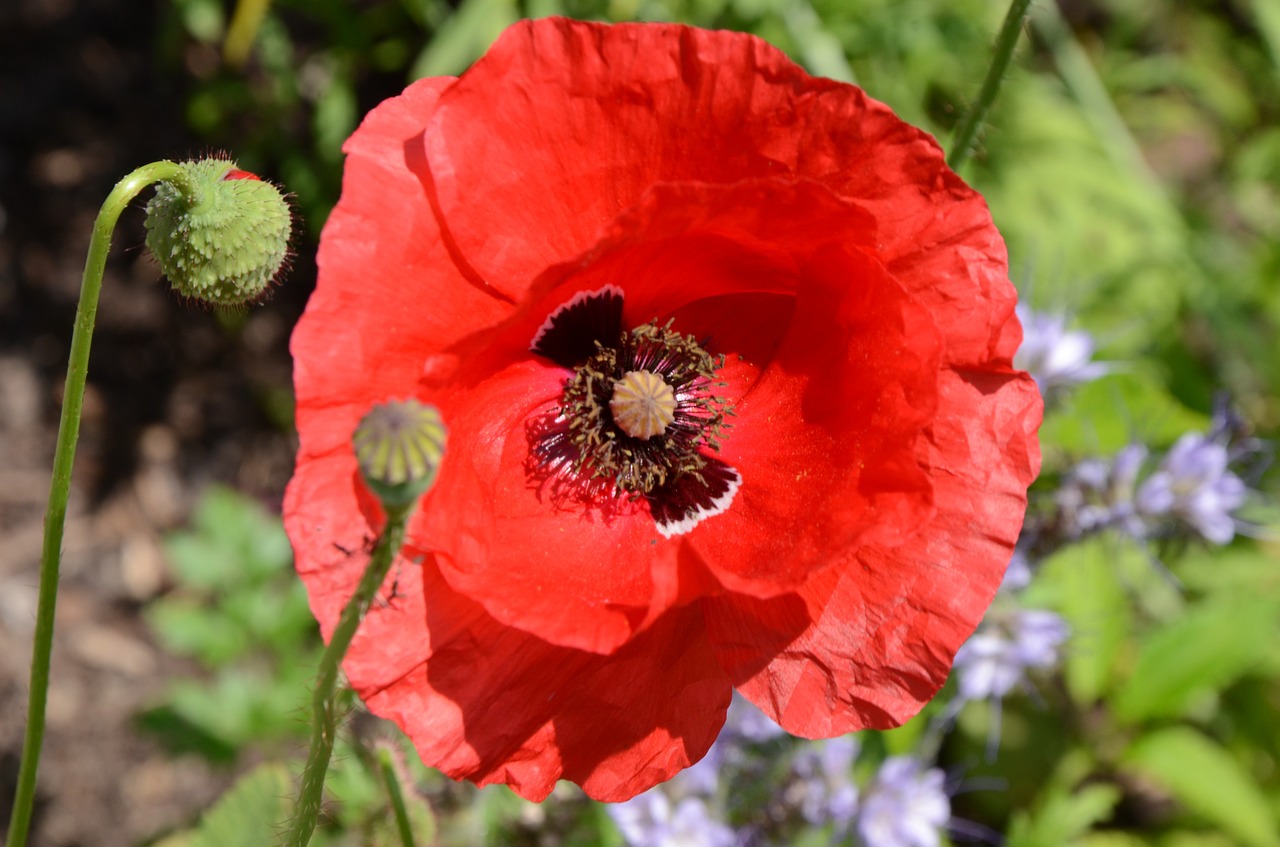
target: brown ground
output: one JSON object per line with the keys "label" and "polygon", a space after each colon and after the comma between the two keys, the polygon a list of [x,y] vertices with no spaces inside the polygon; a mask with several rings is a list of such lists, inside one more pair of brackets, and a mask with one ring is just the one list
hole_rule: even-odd
{"label": "brown ground", "polygon": [[[158,541],[166,531],[182,523],[195,495],[207,483],[219,480],[276,505],[291,466],[292,440],[267,417],[259,398],[288,386],[287,334],[306,296],[310,273],[305,257],[271,303],[231,321],[186,306],[165,287],[154,264],[142,256],[142,213],[129,209],[117,232],[98,321],[66,543],[38,814],[32,847],[131,845],[185,822],[219,792],[231,776],[191,759],[174,760],[131,728],[132,717],[173,675],[190,670],[159,650],[137,614],[142,605],[170,583]],[[58,407],[79,280],[92,221],[113,183],[138,165],[199,150],[183,128],[182,79],[156,63],[156,32],[164,3],[153,0],[0,0],[0,830],[7,824],[24,723],[38,556]]]}

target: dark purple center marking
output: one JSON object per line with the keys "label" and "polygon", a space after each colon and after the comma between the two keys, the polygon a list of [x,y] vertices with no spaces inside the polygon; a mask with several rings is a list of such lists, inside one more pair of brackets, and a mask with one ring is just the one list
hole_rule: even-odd
{"label": "dark purple center marking", "polygon": [[615,345],[622,331],[623,291],[615,286],[606,286],[594,291],[580,291],[550,314],[536,333],[530,345],[531,352],[545,357],[566,368],[576,368],[597,352],[597,343],[606,346]]}
{"label": "dark purple center marking", "polygon": [[655,524],[660,534],[668,538],[686,533],[699,523],[728,509],[742,481],[740,473],[733,467],[714,457],[706,457],[706,463],[700,471],[682,474],[661,488],[646,495]]}
{"label": "dark purple center marking", "polygon": [[[579,292],[549,315],[531,341],[530,351],[574,372],[565,382],[560,407],[530,423],[529,477],[559,505],[574,503],[598,507],[606,515],[617,514],[620,503],[646,501],[659,533],[668,538],[687,533],[702,521],[728,509],[743,479],[738,471],[715,456],[732,410],[726,398],[716,393],[725,384],[716,378],[724,359],[705,352],[704,345],[655,321],[627,331],[622,327],[623,291],[615,286]],[[626,388],[642,374],[652,394],[665,398],[662,427],[641,427],[627,417]]]}

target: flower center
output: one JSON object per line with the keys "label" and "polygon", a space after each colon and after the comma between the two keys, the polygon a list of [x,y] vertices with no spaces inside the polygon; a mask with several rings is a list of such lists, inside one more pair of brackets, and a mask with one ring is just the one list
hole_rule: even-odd
{"label": "flower center", "polygon": [[674,420],[676,401],[673,389],[658,374],[645,370],[629,372],[613,385],[613,393],[609,405],[615,424],[628,435],[643,440],[662,435]]}
{"label": "flower center", "polygon": [[609,478],[620,491],[635,495],[646,495],[686,474],[698,474],[708,461],[701,448],[718,449],[729,408],[725,398],[713,392],[724,385],[715,376],[724,359],[707,353],[693,338],[651,323],[624,333],[611,347],[597,341],[595,353],[577,367],[565,387],[559,415],[567,423],[569,439],[577,450],[572,471],[589,479]]}

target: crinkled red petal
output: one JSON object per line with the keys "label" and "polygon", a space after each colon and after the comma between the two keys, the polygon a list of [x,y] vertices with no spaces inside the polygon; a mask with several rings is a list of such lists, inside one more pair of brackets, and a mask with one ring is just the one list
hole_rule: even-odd
{"label": "crinkled red petal", "polygon": [[689,540],[722,583],[732,590],[764,597],[792,590],[812,573],[842,561],[856,545],[900,543],[932,515],[932,481],[917,460],[916,443],[935,411],[941,340],[928,311],[899,287],[876,262],[862,253],[833,246],[812,255],[799,269],[795,305],[783,339],[752,389],[738,402],[732,430],[719,455],[742,473],[744,481],[734,506],[708,531]]}
{"label": "crinkled red petal", "polygon": [[318,257],[319,281],[291,340],[302,455],[319,455],[335,449],[347,450],[355,423],[373,404],[412,394],[426,367],[442,368],[455,358],[449,349],[476,329],[498,321],[511,311],[511,305],[469,284],[451,260],[422,183],[421,132],[441,91],[452,82],[447,79],[423,80],[371,112],[344,147],[347,154],[342,197],[327,222]]}
{"label": "crinkled red petal", "polygon": [[[453,433],[437,486],[412,524],[396,587],[365,621],[344,667],[372,708],[406,726],[428,763],[478,782],[508,782],[528,798],[544,797],[558,777],[576,780],[598,799],[626,799],[700,757],[718,730],[732,682],[792,732],[813,737],[898,724],[941,686],[955,651],[985,610],[1009,558],[1039,459],[1034,434],[1041,408],[1032,382],[1008,367],[1020,337],[1002,243],[982,200],[947,169],[935,142],[853,87],[810,77],[771,47],[749,36],[668,26],[615,26],[548,20],[516,24],[461,80],[425,80],[372,112],[349,142],[344,191],[321,240],[319,286],[293,337],[301,446],[285,517],[313,608],[327,636],[364,566],[380,513],[358,483],[349,439],[357,421],[374,403],[411,394],[439,404]],[[733,503],[680,537],[660,538],[646,512],[555,509],[527,469],[528,426],[554,407],[566,371],[527,352],[548,313],[582,290],[622,287],[626,326],[664,319],[728,355],[722,375],[739,413],[719,455],[743,476]]]}
{"label": "crinkled red petal", "polygon": [[372,661],[364,663],[357,643],[346,666],[356,688],[374,712],[396,721],[413,739],[424,759],[455,778],[468,778],[480,784],[506,783],[527,799],[543,800],[559,777],[575,781],[597,800],[623,800],[647,789],[701,758],[719,732],[732,690],[705,639],[699,609],[686,607],[663,616],[644,634],[611,657],[555,646],[492,620],[479,605],[452,591],[429,563],[411,576],[406,596],[411,598],[385,627],[366,622],[361,638],[411,638],[416,629],[421,662],[405,675],[387,676],[378,648],[369,653]]}
{"label": "crinkled red petal", "polygon": [[936,514],[913,535],[896,545],[861,545],[841,566],[818,573],[795,594],[769,599],[727,596],[705,600],[710,634],[722,661],[740,691],[791,733],[807,737],[829,737],[861,728],[892,728],[917,713],[945,681],[957,649],[975,628],[995,592],[1019,530],[1026,502],[1024,492],[1040,468],[1035,432],[1041,417],[1041,401],[1033,382],[1024,374],[992,371],[943,372],[939,411],[920,456],[934,480]]}
{"label": "crinkled red petal", "polygon": [[521,22],[507,29],[489,51],[442,97],[426,137],[439,207],[461,254],[486,282],[517,300],[545,267],[585,251],[600,238],[603,228],[659,182],[733,183],[752,178],[811,179],[870,210],[881,227],[878,249],[882,263],[910,289],[934,287],[956,303],[990,299],[998,309],[954,316],[955,337],[947,352],[950,362],[973,366],[995,357],[1008,362],[1021,336],[1007,325],[1014,295],[1005,275],[1003,244],[980,197],[947,168],[937,143],[855,87],[808,75],[777,49],[747,34],[656,24],[605,25],[555,19]]}
{"label": "crinkled red petal", "polygon": [[[560,778],[576,781],[593,798],[609,801],[628,799],[701,759],[720,730],[732,689],[706,638],[700,606],[684,606],[665,615],[625,647],[608,656],[556,646],[495,621],[480,605],[452,590],[429,556],[410,548],[398,560],[349,649],[343,667],[352,686],[374,713],[395,721],[410,736],[424,761],[454,777],[483,784],[506,783],[527,799],[542,800]],[[327,638],[367,563],[373,528],[348,517],[359,513],[353,459],[335,454],[300,465],[285,508],[293,539],[314,553],[299,562],[313,609]]]}
{"label": "crinkled red petal", "polygon": [[[495,618],[558,644],[602,652],[612,651],[672,605],[706,588],[706,579],[680,585],[679,546],[686,543],[721,585],[764,597],[792,590],[813,570],[830,566],[860,539],[891,542],[929,517],[930,481],[915,460],[915,443],[933,410],[941,341],[928,313],[855,245],[875,235],[867,216],[818,185],[754,181],[734,186],[658,186],[586,257],[552,270],[534,287],[540,298],[457,379],[462,388],[424,395],[439,404],[452,429],[451,444],[421,525],[421,542],[438,552],[442,571],[455,589],[479,600]],[[663,538],[646,510],[626,503],[611,511],[556,499],[553,486],[530,477],[529,459],[537,422],[554,414],[566,372],[526,350],[539,318],[584,290],[621,287],[627,325],[674,318],[673,328],[703,340],[726,359],[724,392],[738,405],[719,455],[742,474],[743,484],[730,508],[695,527],[687,536]]]}
{"label": "crinkled red petal", "polygon": [[586,507],[572,497],[557,499],[554,479],[540,479],[530,473],[530,452],[540,422],[556,413],[566,371],[526,353],[524,357],[467,389],[437,398],[451,431],[448,452],[421,518],[411,529],[411,536],[436,552],[443,572],[453,588],[482,603],[492,617],[556,644],[602,653],[613,651],[674,602],[676,551],[671,544],[658,544],[653,521],[639,504],[611,499],[604,507]]}

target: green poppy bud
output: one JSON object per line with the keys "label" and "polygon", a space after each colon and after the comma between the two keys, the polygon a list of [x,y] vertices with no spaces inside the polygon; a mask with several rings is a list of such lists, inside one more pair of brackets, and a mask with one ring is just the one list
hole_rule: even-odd
{"label": "green poppy bud", "polygon": [[400,401],[390,401],[376,406],[360,421],[353,438],[356,457],[361,474],[366,484],[388,510],[402,509],[414,503],[433,483],[445,449],[447,431],[436,408],[412,399]]}
{"label": "green poppy bud", "polygon": [[147,244],[171,283],[180,293],[214,305],[231,306],[254,302],[262,297],[286,262],[292,224],[291,209],[278,187],[238,168],[234,162],[217,158],[181,163],[186,179],[159,183],[146,211]]}

